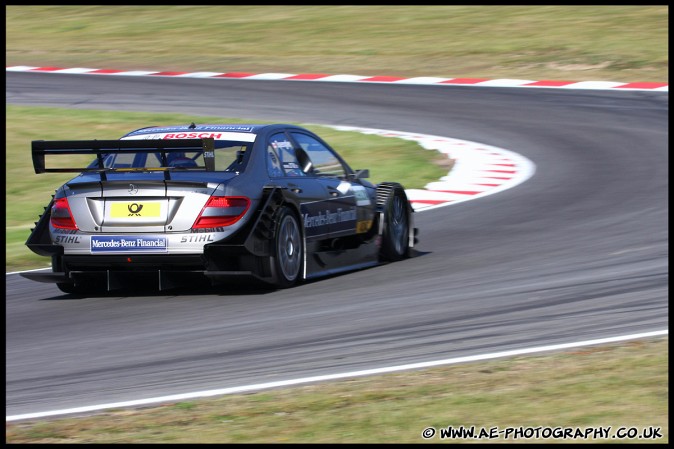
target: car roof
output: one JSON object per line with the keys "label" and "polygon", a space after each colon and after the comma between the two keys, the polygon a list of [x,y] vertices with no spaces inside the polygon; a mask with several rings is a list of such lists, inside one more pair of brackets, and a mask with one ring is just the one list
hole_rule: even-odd
{"label": "car roof", "polygon": [[297,126],[280,124],[193,124],[161,126],[152,126],[138,129],[128,133],[122,138],[141,135],[163,133],[188,133],[211,132],[231,132],[242,133],[259,134],[265,129],[273,128],[290,127],[297,128]]}

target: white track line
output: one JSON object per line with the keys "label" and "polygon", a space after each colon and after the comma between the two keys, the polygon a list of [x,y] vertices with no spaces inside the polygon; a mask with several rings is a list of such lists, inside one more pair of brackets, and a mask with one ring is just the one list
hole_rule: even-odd
{"label": "white track line", "polygon": [[307,377],[282,381],[262,383],[243,386],[202,391],[149,398],[130,401],[110,403],[41,412],[7,416],[6,422],[70,414],[87,413],[107,409],[138,406],[233,394],[303,384],[357,377],[428,368],[447,365],[488,360],[492,359],[559,350],[619,342],[623,341],[668,335],[668,329],[651,332],[577,342],[528,348],[447,359],[386,367],[328,375]]}

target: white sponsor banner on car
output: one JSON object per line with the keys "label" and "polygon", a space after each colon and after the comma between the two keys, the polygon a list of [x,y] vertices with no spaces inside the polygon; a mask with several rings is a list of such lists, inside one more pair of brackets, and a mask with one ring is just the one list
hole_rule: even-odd
{"label": "white sponsor banner on car", "polygon": [[126,137],[122,140],[158,140],[188,139],[211,138],[218,140],[253,142],[255,139],[256,135],[250,133],[228,132],[207,131],[187,132],[178,131],[180,132],[142,134]]}
{"label": "white sponsor banner on car", "polygon": [[168,248],[168,242],[167,237],[161,236],[91,236],[90,249],[92,253],[109,252],[136,252],[140,251],[145,252],[166,252]]}

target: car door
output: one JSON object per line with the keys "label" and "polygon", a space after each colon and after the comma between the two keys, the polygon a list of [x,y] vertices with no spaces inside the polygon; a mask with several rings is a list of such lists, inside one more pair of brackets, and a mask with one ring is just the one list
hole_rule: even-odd
{"label": "car door", "polygon": [[327,196],[322,202],[305,206],[305,224],[310,230],[316,222],[327,229],[329,237],[333,238],[367,232],[372,225],[374,216],[374,205],[364,186],[349,176],[350,170],[330,147],[315,136],[301,131],[293,130],[289,132],[296,146],[305,152],[312,164],[312,168],[307,174],[307,178],[312,178],[326,190]]}
{"label": "car door", "polygon": [[325,202],[329,197],[328,191],[325,184],[317,181],[316,177],[303,172],[297,159],[294,145],[284,132],[279,132],[270,136],[267,144],[266,153],[268,175],[275,184],[284,188],[293,201],[300,206],[301,219],[305,228],[305,236],[308,241],[329,238],[330,232]]}

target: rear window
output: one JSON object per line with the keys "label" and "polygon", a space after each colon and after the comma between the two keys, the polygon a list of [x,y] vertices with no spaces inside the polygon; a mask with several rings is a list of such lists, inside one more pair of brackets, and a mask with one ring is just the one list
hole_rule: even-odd
{"label": "rear window", "polygon": [[[105,168],[118,169],[128,169],[172,167],[178,169],[182,168],[189,169],[201,168],[205,169],[205,163],[202,151],[171,151],[166,153],[166,161],[160,152],[144,153],[131,149],[127,152],[119,153],[112,153],[104,155],[103,164]],[[246,157],[252,146],[252,142],[232,141],[215,141],[215,171],[242,171],[245,165]],[[93,160],[88,168],[94,168],[98,166],[97,161]]]}

